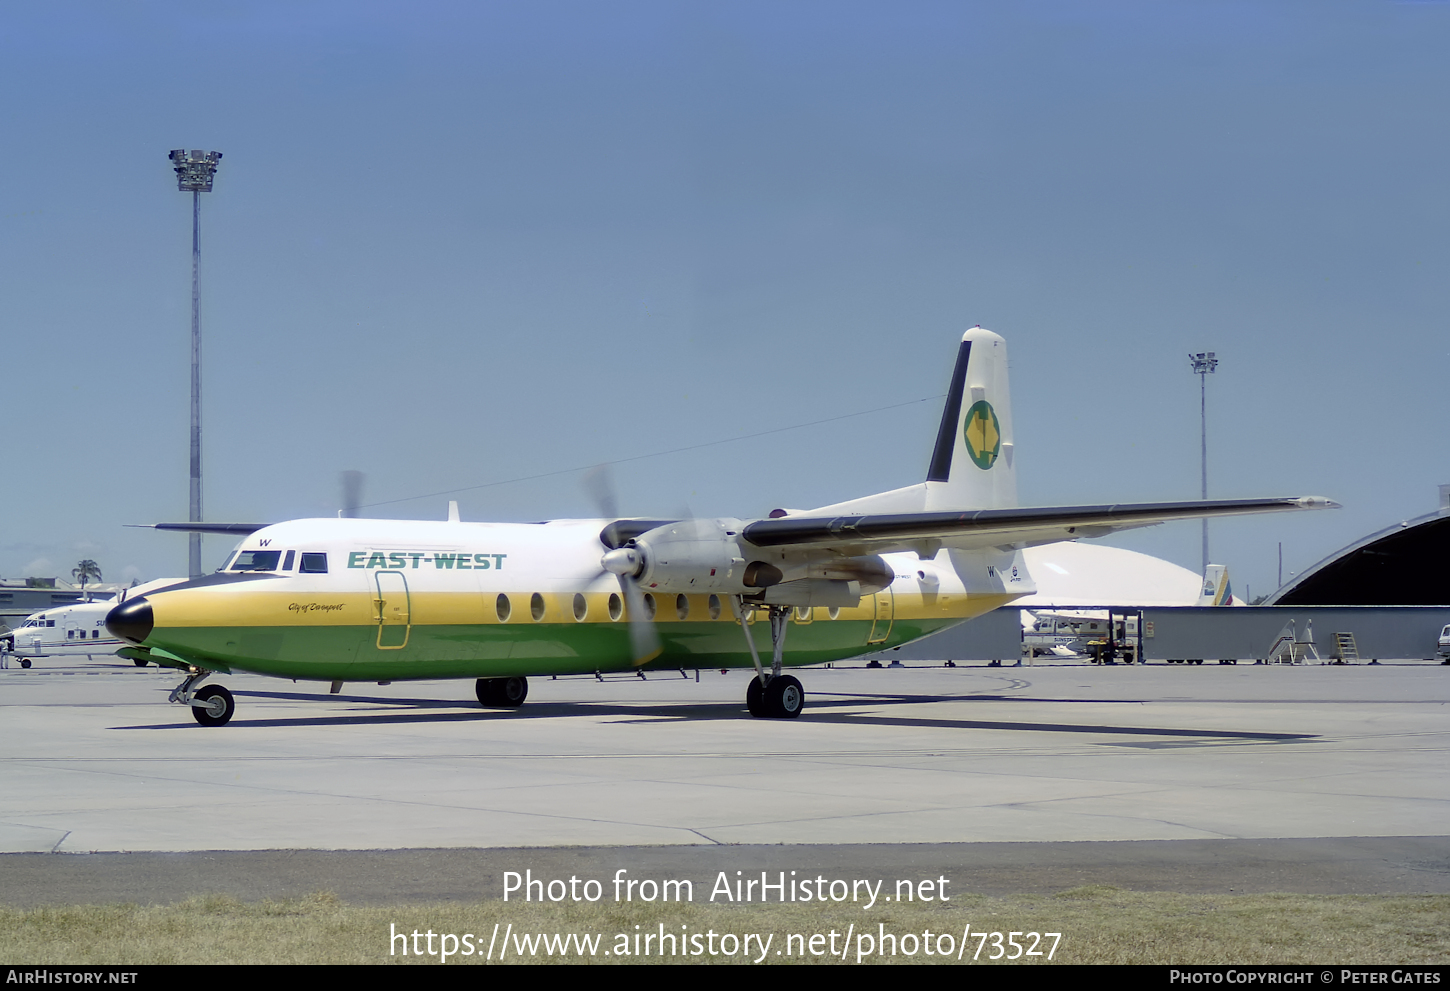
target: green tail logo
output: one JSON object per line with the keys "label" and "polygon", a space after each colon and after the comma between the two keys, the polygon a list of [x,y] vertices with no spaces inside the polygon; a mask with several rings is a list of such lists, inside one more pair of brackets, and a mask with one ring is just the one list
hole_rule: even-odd
{"label": "green tail logo", "polygon": [[1000,454],[1001,446],[1000,422],[991,404],[983,400],[973,404],[966,415],[963,425],[964,444],[971,459],[981,469],[990,469]]}

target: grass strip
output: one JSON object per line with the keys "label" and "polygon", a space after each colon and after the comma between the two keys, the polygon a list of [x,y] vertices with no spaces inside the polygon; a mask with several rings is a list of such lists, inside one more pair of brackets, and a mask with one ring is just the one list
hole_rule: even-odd
{"label": "grass strip", "polygon": [[[0,960],[26,964],[441,964],[446,934],[454,937],[446,966],[482,963],[491,942],[491,959],[516,963],[762,962],[778,963],[955,963],[1013,954],[1008,938],[1023,946],[1021,963],[1045,964],[1050,938],[1035,944],[1042,956],[1027,958],[1031,933],[1062,933],[1051,962],[1077,964],[1418,964],[1450,961],[1450,896],[1184,895],[1091,886],[1048,896],[957,896],[949,904],[881,904],[872,910],[796,904],[721,905],[614,903],[521,904],[500,902],[351,906],[324,892],[293,900],[244,903],[228,896],[200,897],[169,905],[56,906],[25,910],[0,908]],[[595,950],[580,953],[579,937],[598,938]],[[576,938],[561,948],[558,939],[570,933]]]}

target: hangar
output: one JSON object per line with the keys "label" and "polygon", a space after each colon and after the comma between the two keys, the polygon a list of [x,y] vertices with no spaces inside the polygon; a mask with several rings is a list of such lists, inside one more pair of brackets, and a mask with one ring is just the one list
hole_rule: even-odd
{"label": "hangar", "polygon": [[1440,487],[1440,506],[1436,512],[1396,524],[1362,538],[1318,562],[1275,593],[1264,604],[1280,606],[1450,606],[1450,485]]}

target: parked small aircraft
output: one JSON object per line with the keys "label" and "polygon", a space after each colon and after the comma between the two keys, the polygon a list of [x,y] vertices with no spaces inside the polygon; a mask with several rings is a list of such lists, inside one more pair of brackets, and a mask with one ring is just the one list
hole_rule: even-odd
{"label": "parked small aircraft", "polygon": [[124,643],[104,628],[106,616],[117,603],[108,600],[80,603],[47,609],[27,617],[21,624],[1,638],[0,649],[15,655],[22,667],[30,667],[33,660],[43,657],[100,655],[108,658]]}
{"label": "parked small aircraft", "polygon": [[972,618],[1034,591],[1021,548],[1186,518],[1335,507],[1320,497],[1018,508],[1005,343],[1000,336],[977,327],[962,336],[926,482],[812,510],[774,510],[768,518],[659,520],[606,518],[525,524],[461,522],[453,505],[447,522],[312,518],[276,524],[156,524],[157,528],[246,535],[218,573],[128,600],[109,613],[106,628],[130,644],[117,653],[186,671],[170,699],[188,705],[202,725],[225,725],[235,704],[226,687],[198,684],[215,672],[243,671],[331,683],[472,677],[483,706],[507,708],[523,704],[528,677],[652,669],[754,667],[745,702],[755,717],[796,718],[806,701],[801,683],[782,668],[826,662],[896,646]]}
{"label": "parked small aircraft", "polygon": [[113,657],[123,642],[105,629],[105,619],[115,606],[130,594],[142,594],[183,579],[170,579],[150,583],[131,589],[123,588],[116,592],[106,591],[94,600],[49,608],[28,616],[20,625],[0,636],[0,654],[13,654],[23,668],[29,668],[33,660],[54,657]]}

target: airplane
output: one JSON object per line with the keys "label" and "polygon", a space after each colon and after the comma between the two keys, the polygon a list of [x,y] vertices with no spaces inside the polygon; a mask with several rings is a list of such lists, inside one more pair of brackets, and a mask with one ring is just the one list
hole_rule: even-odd
{"label": "airplane", "polygon": [[[1043,654],[1068,659],[1091,653],[1090,644],[1106,637],[1110,607],[1194,606],[1201,607],[1244,606],[1233,596],[1226,565],[1209,564],[1201,578],[1171,563],[1120,548],[1073,543],[1029,547],[1023,554],[1036,574],[1038,566],[1064,576],[1016,604],[1022,607],[1023,644],[1034,658]],[[1126,642],[1136,640],[1138,619],[1132,612],[1117,612]],[[1056,562],[1072,563],[1072,573]]]}
{"label": "airplane", "polygon": [[29,668],[33,660],[43,657],[112,655],[124,642],[104,629],[106,616],[117,603],[109,599],[52,608],[30,615],[17,627],[0,638],[0,651],[15,655],[22,668]]}
{"label": "airplane", "polygon": [[839,660],[900,645],[983,614],[1035,590],[1021,548],[1188,518],[1338,507],[1322,496],[1030,508],[1018,507],[1006,344],[1001,336],[978,326],[962,335],[925,482],[811,510],[776,509],[762,519],[566,519],[537,523],[462,522],[453,503],[447,521],[308,518],[275,524],[161,523],[155,529],[235,534],[244,537],[217,573],[129,599],[106,617],[107,630],[128,643],[118,654],[180,669],[186,677],[169,695],[205,726],[224,726],[236,709],[225,686],[199,684],[214,673],[245,672],[330,683],[335,694],[344,683],[469,677],[484,708],[511,709],[526,701],[529,677],[657,670],[753,668],[745,705],[757,718],[796,718],[805,706],[802,683],[782,669]]}
{"label": "airplane", "polygon": [[[162,579],[131,588],[121,588],[112,599],[110,591],[95,600],[50,608],[30,615],[16,628],[0,636],[0,654],[13,654],[22,668],[29,668],[35,659],[64,656],[77,657],[113,656],[124,643],[105,629],[105,618],[119,602],[123,602],[129,595],[142,594],[185,579]],[[144,666],[145,661],[136,660],[137,666]]]}

